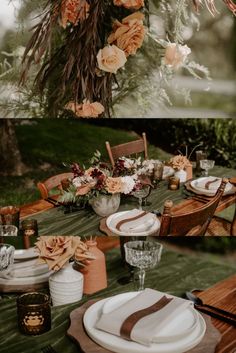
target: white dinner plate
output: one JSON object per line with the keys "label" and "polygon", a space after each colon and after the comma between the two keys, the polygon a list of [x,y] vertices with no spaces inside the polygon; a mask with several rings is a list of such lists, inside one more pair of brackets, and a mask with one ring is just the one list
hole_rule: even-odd
{"label": "white dinner plate", "polygon": [[[48,266],[47,264],[39,264],[38,265],[37,260],[34,259],[33,261],[23,261],[16,263],[13,264],[11,272],[11,276],[14,277],[21,277],[36,276],[41,275],[48,272],[49,271]],[[18,266],[20,265],[25,265],[23,266]]]}
{"label": "white dinner plate", "polygon": [[52,270],[37,276],[19,277],[0,278],[0,285],[11,286],[32,285],[35,284],[45,283],[47,281],[48,281],[50,274],[52,274]]}
{"label": "white dinner plate", "polygon": [[133,232],[135,231],[126,232],[117,230],[116,227],[117,223],[121,221],[122,219],[126,219],[128,214],[130,213],[130,209],[129,211],[124,211],[115,213],[109,216],[106,220],[106,224],[108,228],[109,229],[115,234],[121,236],[147,236],[152,235],[157,233],[160,228],[160,222],[156,215],[152,214],[154,221],[153,225],[150,227],[145,231],[137,232],[139,231]]}
{"label": "white dinner plate", "polygon": [[[192,331],[180,338],[177,338],[170,342],[166,342],[154,343],[148,347],[132,341],[128,341],[119,337],[95,328],[96,323],[102,312],[104,305],[111,299],[109,298],[97,302],[88,308],[85,313],[83,320],[85,329],[90,338],[103,347],[116,353],[183,353],[191,349],[201,342],[206,330],[206,325],[202,316],[193,308],[191,309],[197,314],[197,323]],[[160,330],[161,336],[164,337],[167,335],[171,336],[173,328],[172,324],[165,327],[172,331],[164,330]],[[177,322],[179,326],[185,325],[182,320]],[[108,302],[108,308],[113,309],[113,305]],[[192,317],[196,317],[194,313]]]}
{"label": "white dinner plate", "polygon": [[[216,193],[218,188],[214,189],[210,189],[210,190],[203,187],[202,188],[202,183],[206,183],[209,181],[216,179],[216,177],[212,177],[211,176],[207,177],[202,177],[191,181],[190,184],[191,186],[197,194],[203,194],[209,196],[215,196]],[[227,183],[225,188],[224,195],[229,193],[232,191],[233,187],[234,186],[230,183]],[[222,180],[220,177],[219,180]]]}
{"label": "white dinner plate", "polygon": [[29,259],[36,258],[38,257],[38,253],[37,253],[35,248],[33,247],[32,247],[28,249],[19,249],[15,250],[14,255],[14,260],[25,260]]}

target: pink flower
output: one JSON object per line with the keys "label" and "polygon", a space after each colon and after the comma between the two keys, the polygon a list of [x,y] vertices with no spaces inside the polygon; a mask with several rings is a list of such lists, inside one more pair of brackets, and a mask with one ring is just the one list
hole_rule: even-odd
{"label": "pink flower", "polygon": [[97,55],[97,60],[99,69],[105,71],[105,72],[116,73],[118,69],[124,66],[127,60],[124,51],[120,49],[115,45],[111,45],[107,46],[102,49],[100,49]]}
{"label": "pink flower", "polygon": [[132,9],[137,10],[144,6],[144,0],[113,0],[114,5],[118,6],[122,6],[128,9]]}
{"label": "pink flower", "polygon": [[77,25],[79,21],[83,21],[88,17],[89,13],[90,6],[87,2],[86,0],[62,0],[61,7],[61,16],[60,23],[63,28],[66,28],[67,23],[69,22],[74,25]]}

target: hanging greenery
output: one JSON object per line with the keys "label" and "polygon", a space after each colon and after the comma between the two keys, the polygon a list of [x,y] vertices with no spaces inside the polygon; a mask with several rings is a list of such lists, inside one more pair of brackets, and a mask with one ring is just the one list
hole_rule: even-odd
{"label": "hanging greenery", "polygon": [[[155,5],[162,13],[167,38],[160,38],[150,28],[150,13],[148,0],[48,0],[41,15],[40,21],[33,29],[33,34],[27,45],[23,58],[23,68],[20,82],[24,85],[30,73],[30,67],[34,64],[37,68],[37,73],[35,79],[35,87],[42,96],[47,97],[48,109],[54,117],[69,111],[78,117],[110,117],[114,92],[115,96],[125,85],[125,69],[128,64],[146,42],[152,40],[157,49],[156,67],[159,71],[159,91],[160,99],[170,101],[162,85],[170,81],[177,70],[183,67],[196,77],[208,76],[208,70],[203,66],[188,59],[191,50],[184,42],[182,34],[184,26],[190,19],[193,8],[197,13],[201,6],[205,5],[211,14],[215,15],[217,11],[214,0],[198,0],[156,1]],[[235,15],[236,11],[236,4],[231,0],[223,0],[229,8]]]}

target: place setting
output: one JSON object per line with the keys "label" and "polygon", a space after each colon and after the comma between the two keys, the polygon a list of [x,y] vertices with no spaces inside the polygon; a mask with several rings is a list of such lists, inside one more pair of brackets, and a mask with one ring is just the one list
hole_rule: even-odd
{"label": "place setting", "polygon": [[211,323],[210,319],[196,310],[191,301],[173,296],[144,286],[145,270],[153,268],[161,261],[162,245],[156,242],[144,241],[132,241],[125,244],[125,253],[126,261],[139,268],[139,286],[138,291],[123,293],[99,300],[91,300],[71,312],[70,317],[71,323],[67,333],[71,337],[76,340],[85,353],[106,352],[129,353],[169,353],[200,352],[203,347],[213,353],[217,344],[221,338],[220,334]]}

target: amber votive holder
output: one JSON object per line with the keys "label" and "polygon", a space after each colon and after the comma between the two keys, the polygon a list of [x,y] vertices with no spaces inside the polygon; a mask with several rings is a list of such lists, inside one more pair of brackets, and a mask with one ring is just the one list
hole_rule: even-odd
{"label": "amber votive holder", "polygon": [[20,210],[18,207],[14,206],[6,206],[0,208],[0,220],[2,225],[13,225],[19,228]]}
{"label": "amber votive holder", "polygon": [[17,307],[18,321],[18,325],[20,332],[26,335],[39,335],[45,333],[51,329],[51,314],[50,301],[49,296],[43,293],[37,292],[31,292],[22,295],[17,298]]}
{"label": "amber votive holder", "polygon": [[178,190],[180,185],[180,179],[177,177],[170,177],[169,180],[168,189],[171,190]]}
{"label": "amber votive holder", "polygon": [[38,236],[38,227],[37,220],[33,219],[26,219],[28,220],[23,220],[21,223],[21,233],[23,237],[24,247],[26,249],[28,249],[30,246],[30,237],[33,236]]}

